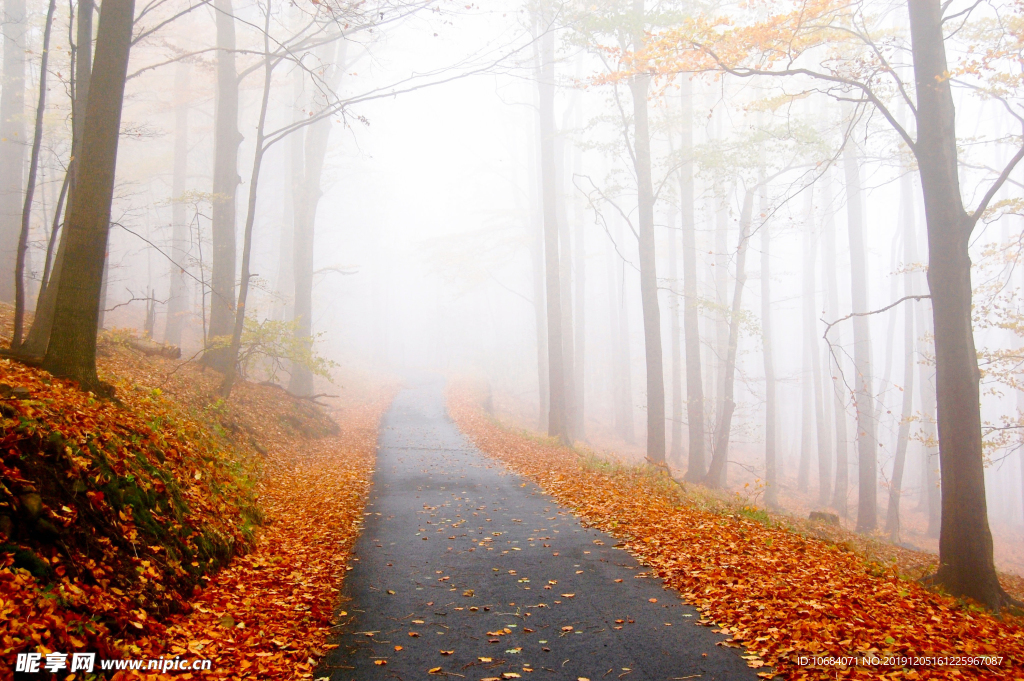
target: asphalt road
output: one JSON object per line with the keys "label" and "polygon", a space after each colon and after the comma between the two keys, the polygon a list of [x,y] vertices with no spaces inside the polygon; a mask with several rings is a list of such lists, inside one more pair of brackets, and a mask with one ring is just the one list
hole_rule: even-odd
{"label": "asphalt road", "polygon": [[568,511],[534,485],[480,454],[460,433],[444,412],[443,383],[434,379],[401,391],[382,423],[372,497],[366,507],[365,526],[346,577],[337,645],[314,676],[339,681],[382,679],[497,678],[508,672],[524,679],[662,681],[674,679],[758,679],[734,649],[715,645],[726,638],[696,624],[700,614],[652,577],[607,534],[582,527]]}

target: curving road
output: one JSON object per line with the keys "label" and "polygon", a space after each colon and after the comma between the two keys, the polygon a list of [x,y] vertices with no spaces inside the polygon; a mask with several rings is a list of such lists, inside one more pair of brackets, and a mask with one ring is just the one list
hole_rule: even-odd
{"label": "curving road", "polygon": [[478,680],[492,678],[649,681],[731,679],[758,680],[736,650],[715,645],[725,637],[695,623],[700,614],[646,573],[609,535],[582,527],[573,516],[534,485],[480,454],[446,417],[442,381],[429,379],[402,391],[382,422],[373,492],[366,508],[365,526],[346,577],[337,645],[314,676],[335,681],[449,678]]}

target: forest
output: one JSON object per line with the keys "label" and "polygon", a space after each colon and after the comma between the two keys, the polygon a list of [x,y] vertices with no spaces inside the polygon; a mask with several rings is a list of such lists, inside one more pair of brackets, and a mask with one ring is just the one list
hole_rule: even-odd
{"label": "forest", "polygon": [[450,0],[3,0],[0,130],[0,678],[191,678],[318,679],[455,678],[649,679],[1024,678],[1024,4],[1019,0],[647,0],[454,2]]}

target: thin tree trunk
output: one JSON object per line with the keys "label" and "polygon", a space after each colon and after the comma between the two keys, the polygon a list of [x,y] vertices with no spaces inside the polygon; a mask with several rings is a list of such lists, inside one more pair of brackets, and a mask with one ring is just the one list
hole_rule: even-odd
{"label": "thin tree trunk", "polygon": [[[76,43],[72,48],[74,64],[71,81],[73,97],[72,102],[72,126],[73,130],[72,157],[68,167],[69,182],[67,192],[67,208],[65,212],[65,226],[73,204],[79,160],[81,156],[84,125],[91,79],[93,56],[92,47],[94,0],[79,0],[76,30]],[[32,325],[22,348],[22,354],[29,356],[42,356],[46,351],[53,326],[57,291],[65,257],[67,229],[62,229],[45,290],[40,293]]]}
{"label": "thin tree trunk", "polygon": [[980,414],[979,373],[971,319],[972,298],[971,265],[968,249],[974,222],[963,208],[959,183],[954,106],[949,82],[942,26],[942,7],[933,0],[908,0],[917,98],[917,121],[918,139],[914,149],[922,183],[928,232],[929,256],[928,282],[932,299],[936,364],[937,423],[942,481],[942,522],[939,540],[939,567],[936,578],[951,594],[971,597],[996,610],[1011,600],[999,583],[994,566],[993,545],[987,514]]}
{"label": "thin tree trunk", "polygon": [[[301,342],[312,345],[312,293],[314,262],[315,219],[319,201],[323,193],[321,188],[323,168],[331,129],[331,118],[325,117],[308,127],[305,133],[304,164],[303,178],[295,205],[293,252],[294,256],[293,274],[295,285],[294,296],[295,324],[295,335]],[[347,57],[347,40],[339,39],[336,50],[333,43],[321,49],[321,63],[334,63],[325,81],[330,90],[336,90],[343,74]],[[293,362],[288,391],[298,395],[308,396],[313,394],[313,375],[309,366]],[[326,106],[328,102],[324,100],[314,103]]]}
{"label": "thin tree trunk", "polygon": [[[811,260],[810,283],[811,327],[808,339],[811,343],[811,369],[813,376],[814,404],[818,461],[818,505],[826,508],[831,498],[832,464],[831,430],[827,414],[827,406],[824,401],[825,388],[822,372],[819,337],[817,331],[817,323],[816,316],[820,309],[817,304],[817,290],[816,271],[818,259],[817,242],[815,236],[811,233]],[[813,196],[812,190],[808,190],[806,212],[809,226],[814,219]]]}
{"label": "thin tree trunk", "polygon": [[3,86],[0,95],[0,272],[5,273],[0,279],[0,301],[14,302],[15,292],[13,273],[16,267],[21,215],[26,135],[24,117],[26,37],[27,21],[25,0],[4,0],[2,29],[3,33]]}
{"label": "thin tree trunk", "polygon": [[235,234],[236,212],[236,193],[240,180],[238,173],[238,149],[243,137],[238,130],[239,86],[235,63],[235,23],[232,0],[214,0],[217,38],[216,80],[216,105],[214,125],[214,155],[212,213],[211,227],[213,245],[211,283],[210,319],[207,342],[209,349],[204,357],[204,362],[222,372],[231,371],[229,352],[223,341],[231,334],[234,321],[236,245]]}
{"label": "thin tree trunk", "polygon": [[778,482],[776,466],[777,444],[777,411],[776,394],[777,382],[775,373],[772,340],[770,253],[770,229],[766,224],[760,228],[761,244],[761,316],[762,352],[765,376],[765,465],[766,469],[765,492],[765,503],[770,508],[778,507]]}
{"label": "thin tree trunk", "polygon": [[244,231],[239,290],[237,303],[234,307],[234,321],[223,379],[220,389],[221,394],[225,399],[229,396],[237,375],[237,366],[244,326],[247,298],[251,276],[250,269],[253,230],[255,221],[257,192],[262,162],[267,149],[264,145],[265,138],[264,134],[272,80],[273,66],[270,49],[270,25],[272,13],[270,0],[267,0],[265,21],[263,33],[264,60],[264,78],[261,103],[256,131],[255,152],[249,187],[246,218]]}
{"label": "thin tree trunk", "polygon": [[46,292],[50,279],[53,258],[58,234],[62,225],[61,218],[71,178],[71,172],[66,171],[54,213],[45,256],[43,272],[41,277],[39,294],[37,300],[37,309]]}
{"label": "thin tree trunk", "polygon": [[858,435],[857,439],[858,461],[858,511],[856,528],[858,532],[871,532],[877,527],[877,450],[875,397],[873,387],[869,317],[862,315],[869,311],[868,298],[868,282],[859,161],[852,138],[842,153],[847,192],[848,225],[851,263],[851,290],[852,312],[862,314],[853,318],[855,380],[855,393]]}
{"label": "thin tree trunk", "polygon": [[[573,430],[577,439],[586,441],[585,406],[586,355],[585,351],[586,331],[586,235],[585,212],[579,192],[573,192],[574,200],[575,244],[574,253],[575,299],[574,350],[575,424]],[[573,146],[573,164],[574,174],[583,171],[582,151],[578,145]],[[583,126],[582,101],[577,102],[575,127],[580,130]],[[574,186],[571,177],[569,186]]]}
{"label": "thin tree trunk", "polygon": [[[923,365],[918,372],[923,420],[922,425],[923,435],[926,443],[922,450],[922,469],[924,474],[923,499],[928,519],[926,534],[934,539],[939,536],[941,523],[941,485],[938,472],[939,468],[938,433],[936,425],[936,373],[934,365]],[[931,321],[924,305],[919,305],[917,309],[916,320],[916,330],[922,355],[934,355],[934,347],[930,342],[923,340],[931,330]]]}
{"label": "thin tree trunk", "polygon": [[15,309],[11,347],[17,350],[21,345],[26,302],[25,281],[25,261],[31,224],[31,214],[39,163],[39,157],[43,132],[43,122],[45,110],[47,70],[49,55],[49,46],[56,0],[50,0],[45,21],[40,66],[39,89],[30,159],[29,172],[25,192],[20,231],[17,248],[15,274]]}
{"label": "thin tree trunk", "polygon": [[556,131],[554,139],[555,155],[556,217],[558,226],[559,248],[559,272],[561,297],[563,370],[565,379],[565,416],[568,441],[573,442],[577,439],[576,426],[578,417],[576,404],[575,367],[573,288],[573,253],[570,228],[565,197],[565,173],[567,148],[564,133],[567,128],[572,103],[563,113],[561,130]]}
{"label": "thin tree trunk", "polygon": [[[846,400],[847,391],[842,366],[839,360],[841,355],[836,351],[831,351],[829,365],[831,376],[831,390],[834,400],[835,429],[836,437],[836,476],[831,505],[838,511],[841,517],[846,518],[848,513],[847,497],[849,484],[848,447]],[[827,208],[824,225],[824,237],[825,251],[823,261],[827,286],[829,319],[836,320],[839,316],[837,261],[835,240],[836,230],[831,210]],[[832,206],[832,175],[828,173],[825,180],[822,200],[825,207]],[[832,347],[842,347],[842,336],[840,328],[836,328],[830,336]]]}
{"label": "thin tree trunk", "polygon": [[534,120],[536,129],[527,144],[528,165],[530,178],[530,200],[528,226],[531,232],[530,239],[530,247],[538,379],[538,431],[547,431],[549,411],[549,397],[547,353],[546,301],[545,292],[544,233],[538,148],[534,141],[539,139],[539,120]]}
{"label": "thin tree trunk", "polygon": [[706,473],[704,414],[704,400],[699,323],[699,307],[697,273],[693,178],[694,172],[692,126],[693,117],[692,82],[684,73],[681,82],[681,116],[682,120],[681,149],[682,156],[679,174],[681,214],[683,283],[684,306],[683,315],[686,370],[686,398],[687,408],[688,454],[686,480],[696,482],[702,479]]}
{"label": "thin tree trunk", "polygon": [[[669,460],[674,466],[682,463],[684,450],[682,440],[683,412],[683,390],[681,333],[679,307],[680,296],[679,291],[676,237],[673,229],[668,242],[668,272],[670,296],[669,300],[671,352],[671,383],[672,401],[671,424],[671,447]],[[675,222],[674,207],[669,214],[668,224],[672,226]]]}
{"label": "thin tree trunk", "polygon": [[57,285],[54,323],[43,366],[52,373],[79,381],[83,388],[97,390],[102,387],[96,375],[95,360],[96,337],[100,303],[100,292],[110,221],[121,115],[134,14],[134,0],[104,0],[98,30],[95,65],[83,128],[82,150],[72,203],[66,223],[67,263]]}
{"label": "thin tree trunk", "polygon": [[[902,493],[902,485],[913,410],[915,343],[914,320],[914,303],[909,301],[904,303],[904,366],[902,403],[893,471],[890,482],[885,531],[892,541],[898,541],[900,529],[900,504]],[[912,189],[909,175],[905,174],[901,179],[901,215],[903,238],[903,253],[904,265],[908,266],[916,261],[916,241]],[[904,272],[903,279],[905,296],[916,295],[913,272]]]}
{"label": "thin tree trunk", "polygon": [[190,68],[186,62],[180,61],[176,64],[174,85],[175,99],[175,127],[171,206],[172,220],[172,242],[171,246],[172,260],[169,272],[170,286],[164,337],[165,343],[180,347],[185,319],[188,311],[188,289],[185,277],[185,271],[189,237],[185,206],[182,198],[187,186],[188,142],[188,107]]}
{"label": "thin tree trunk", "polygon": [[[665,466],[665,407],[663,358],[657,278],[653,212],[654,198],[651,171],[650,135],[648,123],[648,96],[649,76],[643,75],[632,78],[630,85],[634,107],[634,165],[638,181],[639,255],[642,305],[645,340],[647,402],[647,460],[656,465]],[[642,0],[635,0],[634,8],[639,6],[641,18],[643,14]]]}
{"label": "thin tree trunk", "polygon": [[[629,300],[626,290],[625,263],[619,260],[615,265],[617,275],[618,333],[617,353],[615,362],[619,379],[620,389],[616,397],[617,405],[616,428],[619,435],[625,442],[632,444],[635,440],[635,431],[632,381]],[[620,221],[618,239],[619,243],[624,243],[622,223]]]}
{"label": "thin tree trunk", "polygon": [[546,281],[548,367],[549,401],[548,436],[557,437],[565,444],[569,444],[565,389],[565,372],[563,358],[563,339],[559,261],[559,234],[557,216],[556,193],[554,98],[554,34],[549,29],[540,37],[539,94],[542,199],[544,228],[545,277]]}
{"label": "thin tree trunk", "polygon": [[746,190],[740,218],[740,232],[736,260],[736,279],[730,314],[728,346],[725,359],[722,407],[716,424],[714,453],[705,480],[706,485],[713,488],[724,487],[726,483],[725,470],[728,459],[728,450],[733,412],[735,408],[734,395],[734,384],[742,302],[742,295],[746,279],[745,260],[751,226],[754,188]]}
{"label": "thin tree trunk", "polygon": [[[817,342],[815,337],[816,325],[814,310],[814,248],[812,234],[812,219],[808,210],[801,235],[802,246],[802,343],[800,384],[801,390],[801,438],[800,457],[798,469],[798,490],[804,492],[808,491],[812,454],[815,444],[813,364],[812,358],[816,353]],[[810,189],[806,194],[810,197]]]}

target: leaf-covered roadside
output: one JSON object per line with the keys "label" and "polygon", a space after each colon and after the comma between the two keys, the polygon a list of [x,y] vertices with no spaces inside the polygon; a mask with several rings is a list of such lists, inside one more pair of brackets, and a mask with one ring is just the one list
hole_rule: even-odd
{"label": "leaf-covered roadside", "polygon": [[[164,647],[147,651],[147,655],[177,655],[212,659],[212,672],[204,672],[201,678],[310,679],[314,668],[325,652],[348,556],[361,527],[363,506],[369,490],[376,449],[377,425],[391,398],[387,394],[372,403],[336,412],[342,434],[274,449],[266,456],[266,473],[258,488],[267,526],[259,532],[255,551],[236,559],[213,579],[202,595],[191,602],[193,614],[170,621]],[[186,673],[173,678],[190,678]]]}
{"label": "leaf-covered roadside", "polygon": [[[673,484],[640,468],[588,468],[574,450],[531,437],[499,424],[480,409],[471,388],[457,384],[449,390],[448,406],[451,417],[479,448],[534,481],[592,525],[623,539],[625,547],[703,614],[705,624],[714,624],[757,657],[749,665],[774,667],[774,672],[762,672],[766,679],[778,674],[788,679],[874,679],[879,677],[917,679],[1018,678],[1024,675],[1024,629],[1019,619],[994,617],[878,569],[844,547],[804,536],[741,514],[721,515],[683,503]],[[819,668],[797,665],[800,656],[844,656],[863,654],[882,654],[911,657],[926,654],[994,654],[1003,656],[1002,666],[992,669],[961,667],[882,668],[878,667]]]}
{"label": "leaf-covered roadside", "polygon": [[0,499],[0,623],[0,645],[7,656],[26,651],[90,650],[118,658],[116,640],[128,637],[143,640],[160,632],[159,617],[184,608],[203,575],[216,570],[251,543],[253,526],[259,519],[254,492],[255,476],[244,452],[232,447],[154,389],[142,388],[129,379],[115,380],[122,404],[98,400],[68,382],[8,360],[0,360]]}
{"label": "leaf-covered roadside", "polygon": [[281,679],[308,676],[329,630],[349,548],[354,540],[373,465],[378,420],[390,401],[390,392],[362,386],[331,414],[272,385],[241,383],[226,403],[215,396],[220,374],[192,365],[133,352],[126,333],[104,333],[101,337],[100,376],[117,388],[118,401],[102,401],[40,370],[0,359],[0,653],[0,679],[11,679],[18,652],[96,652],[101,659],[175,657],[212,660],[214,676]]}

